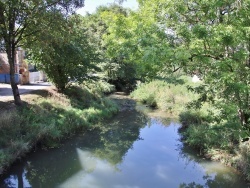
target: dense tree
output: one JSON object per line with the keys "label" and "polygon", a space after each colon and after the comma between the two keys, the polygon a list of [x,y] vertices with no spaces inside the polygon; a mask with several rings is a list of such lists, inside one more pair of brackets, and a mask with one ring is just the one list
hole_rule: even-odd
{"label": "dense tree", "polygon": [[89,34],[89,39],[91,43],[95,44],[95,48],[98,52],[100,54],[101,62],[99,65],[102,71],[99,76],[106,81],[115,85],[118,90],[123,90],[127,91],[131,89],[135,82],[135,78],[136,74],[135,67],[133,63],[127,59],[126,55],[120,49],[120,53],[112,53],[111,48],[115,48],[117,46],[111,46],[113,45],[111,40],[107,40],[106,36],[113,35],[111,27],[113,27],[114,23],[112,23],[116,17],[128,17],[130,13],[130,10],[124,8],[116,4],[112,4],[108,6],[102,6],[98,7],[96,12],[91,15],[87,15],[83,18],[82,23],[87,27],[87,31]]}
{"label": "dense tree", "polygon": [[119,14],[103,14],[106,22],[109,26],[108,31],[104,38],[107,48],[107,56],[111,58],[117,57],[121,57],[126,63],[134,66],[136,71],[136,76],[142,80],[154,79],[157,76],[165,76],[179,70],[183,65],[187,58],[184,54],[180,53],[178,48],[179,44],[171,34],[166,31],[165,25],[161,23],[156,15],[160,11],[160,7],[156,3],[152,3],[148,1],[148,3],[144,2],[140,4],[140,9],[135,12],[131,12],[127,15]]}
{"label": "dense tree", "polygon": [[70,82],[70,81],[74,81],[81,82],[87,79],[92,76],[94,72],[98,68],[94,65],[99,61],[98,53],[94,47],[88,39],[90,37],[84,28],[84,26],[80,24],[80,17],[75,15],[70,18],[65,19],[62,15],[58,14],[57,18],[64,25],[51,25],[44,30],[43,30],[31,37],[27,40],[25,45],[28,50],[30,54],[30,60],[34,62],[40,70],[43,70],[47,75],[50,80],[59,90],[59,91],[63,91]]}
{"label": "dense tree", "polygon": [[26,1],[18,0],[10,0],[6,1],[2,0],[0,2],[0,39],[4,40],[5,50],[7,54],[10,67],[10,75],[11,85],[13,92],[15,102],[16,106],[21,104],[21,100],[18,89],[17,85],[14,78],[15,70],[15,61],[16,63],[15,55],[17,47],[19,47],[22,41],[26,38],[33,35],[34,33],[39,32],[38,28],[42,28],[44,29],[48,26],[41,27],[40,22],[45,19],[50,21],[50,24],[54,24],[57,20],[53,18],[53,13],[57,14],[60,13],[66,16],[74,11],[78,7],[83,7],[83,0],[45,0],[30,0]]}

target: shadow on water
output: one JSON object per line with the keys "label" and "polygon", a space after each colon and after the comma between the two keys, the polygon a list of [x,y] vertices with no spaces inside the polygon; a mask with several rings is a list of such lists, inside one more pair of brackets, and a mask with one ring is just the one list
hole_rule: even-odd
{"label": "shadow on water", "polygon": [[248,186],[232,169],[224,167],[218,163],[205,160],[197,156],[196,152],[182,144],[177,130],[179,125],[164,118],[147,117],[138,111],[132,110],[124,110],[115,116],[112,120],[104,122],[96,128],[87,132],[78,134],[75,138],[68,141],[60,148],[47,151],[37,151],[33,153],[23,161],[14,165],[6,175],[0,179],[0,188],[15,187],[21,188],[26,187],[40,188],[47,187],[54,187],[65,188],[72,187],[93,188],[150,188],[154,187],[159,188],[167,187],[196,188],[207,187],[211,188],[236,187],[243,188]]}

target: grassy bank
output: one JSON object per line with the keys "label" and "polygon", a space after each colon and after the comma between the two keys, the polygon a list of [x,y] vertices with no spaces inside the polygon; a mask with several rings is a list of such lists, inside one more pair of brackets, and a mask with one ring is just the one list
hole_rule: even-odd
{"label": "grassy bank", "polygon": [[115,113],[117,112],[117,106],[103,95],[104,92],[110,92],[111,88],[106,86],[106,85],[94,83],[93,84],[85,83],[87,85],[77,86],[73,86],[67,89],[63,95],[52,89],[48,90],[36,91],[31,94],[21,96],[25,104],[21,107],[16,107],[10,102],[1,102],[0,107],[1,111],[0,116],[0,174],[12,163],[19,158],[23,156],[35,146],[39,145],[46,148],[56,147],[65,138],[72,135],[78,131],[89,129],[94,127],[94,125],[105,118],[111,117]]}
{"label": "grassy bank", "polygon": [[185,104],[189,102],[196,97],[193,93],[189,92],[186,86],[188,85],[192,85],[191,78],[185,77],[181,77],[179,78],[173,78],[166,80],[155,80],[149,83],[144,83],[139,85],[137,89],[131,93],[131,96],[138,101],[139,101],[151,107],[161,109],[159,110],[165,111],[169,113],[174,117],[178,117],[179,113],[185,109]]}

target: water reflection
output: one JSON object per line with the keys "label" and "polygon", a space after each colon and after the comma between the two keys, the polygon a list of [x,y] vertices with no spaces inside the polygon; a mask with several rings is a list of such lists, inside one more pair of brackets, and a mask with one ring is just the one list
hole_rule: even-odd
{"label": "water reflection", "polygon": [[29,182],[26,181],[26,177],[27,171],[23,168],[17,168],[13,174],[8,178],[3,181],[1,181],[0,186],[2,188],[8,187],[9,188],[9,187],[13,188],[15,187],[22,188],[26,188],[31,187],[29,183]]}
{"label": "water reflection", "polygon": [[143,115],[135,111],[122,112],[115,117],[112,121],[104,123],[97,128],[83,135],[79,135],[74,139],[66,142],[62,148],[48,151],[38,151],[28,157],[26,161],[15,166],[1,181],[0,187],[32,187],[36,188],[43,187],[74,188],[150,188],[180,187],[182,188],[217,187],[237,187],[241,188],[248,187],[246,183],[230,168],[224,167],[218,163],[210,162],[198,157],[196,152],[185,146],[180,141],[180,137],[178,134],[178,124],[164,119],[154,118],[147,118]]}
{"label": "water reflection", "polygon": [[[83,135],[79,135],[74,140],[67,141],[62,148],[45,151],[38,151],[29,156],[24,162],[15,165],[8,174],[4,175],[0,181],[0,187],[16,187],[20,188],[24,186],[27,187],[33,187],[37,188],[42,187],[55,187],[59,185],[70,177],[74,177],[75,175],[83,172],[82,168],[84,163],[84,173],[90,173],[96,169],[95,160],[84,162],[84,156],[88,160],[88,157],[94,158],[99,160],[98,165],[98,169],[100,166],[100,161],[103,160],[111,167],[116,170],[118,170],[116,166],[117,164],[121,163],[127,152],[131,148],[136,140],[140,140],[140,129],[145,126],[146,117],[138,112],[134,111],[127,111],[117,115],[113,121],[104,122],[103,124],[94,130],[88,132]],[[28,184],[23,184],[24,181],[29,182]],[[87,163],[90,166],[86,166]]]}
{"label": "water reflection", "polygon": [[204,184],[200,184],[196,182],[186,183],[182,183],[180,184],[180,188],[208,188],[233,187],[231,188],[238,187],[250,187],[250,185],[241,177],[239,172],[238,172],[234,169],[223,166],[220,162],[210,161],[200,157],[198,153],[191,148],[181,143],[178,150],[179,152],[179,157],[184,161],[186,166],[197,166],[197,165],[201,166],[204,170],[204,174],[202,177],[205,183]]}

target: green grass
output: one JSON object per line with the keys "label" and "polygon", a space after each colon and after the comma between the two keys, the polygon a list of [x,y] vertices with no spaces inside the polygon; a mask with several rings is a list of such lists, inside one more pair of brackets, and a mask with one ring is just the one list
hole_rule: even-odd
{"label": "green grass", "polygon": [[196,97],[194,94],[189,91],[188,92],[187,86],[188,84],[192,84],[191,82],[191,78],[184,77],[181,77],[177,83],[176,79],[174,83],[168,80],[155,80],[151,82],[139,85],[137,89],[131,93],[131,96],[138,101],[139,101],[150,106],[170,113],[174,116],[178,116],[179,113],[184,110],[185,106],[185,104],[189,102]]}
{"label": "green grass", "polygon": [[0,173],[13,162],[17,159],[23,156],[38,144],[46,148],[58,147],[61,140],[62,140],[80,131],[94,128],[95,124],[96,124],[104,119],[112,116],[118,109],[115,103],[110,100],[103,95],[106,89],[98,84],[92,84],[90,88],[84,85],[80,86],[72,86],[63,94],[52,91],[46,94],[46,97],[38,97],[25,103],[21,108],[14,108],[11,110],[5,110],[0,113]]}

